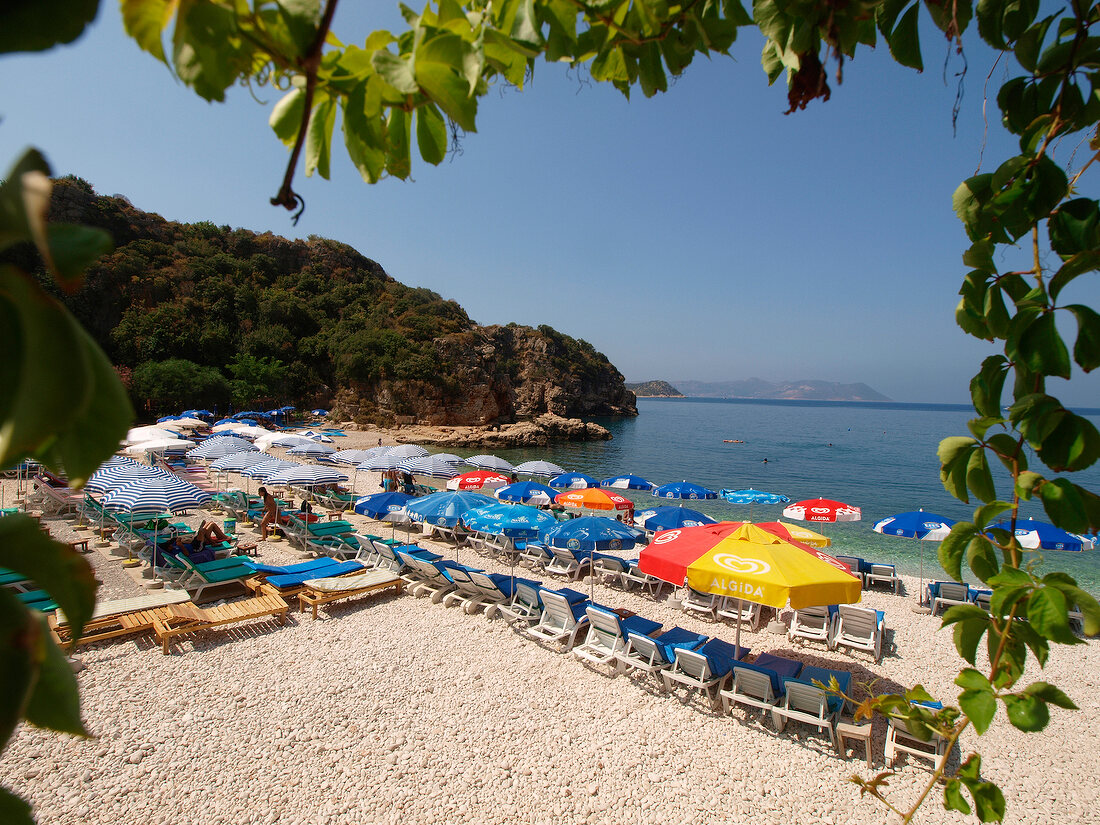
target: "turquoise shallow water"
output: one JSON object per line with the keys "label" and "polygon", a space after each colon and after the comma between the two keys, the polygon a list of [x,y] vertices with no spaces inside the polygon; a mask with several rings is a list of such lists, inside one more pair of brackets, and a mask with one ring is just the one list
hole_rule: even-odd
{"label": "turquoise shallow water", "polygon": [[[918,575],[923,554],[924,578],[944,578],[936,556],[938,544],[881,536],[870,529],[875,521],[896,513],[921,508],[960,520],[970,519],[973,508],[947,495],[939,480],[936,449],[941,438],[966,434],[966,422],[974,413],[969,408],[950,405],[874,405],[815,402],[770,402],[706,399],[639,399],[637,419],[598,420],[615,434],[612,441],[495,452],[514,463],[533,458],[547,458],[570,470],[579,470],[601,478],[624,473],[635,473],[659,484],[686,479],[717,490],[752,487],[789,496],[794,501],[821,496],[862,507],[862,521],[814,527],[834,539],[834,551],[898,565],[902,572]],[[1091,592],[1100,595],[1100,551],[1081,553],[1044,552],[1043,568],[1066,570]],[[687,503],[717,519],[749,519],[750,507],[719,501]],[[779,519],[783,505],[752,507],[752,518],[758,521]],[[1095,467],[1074,477],[1076,483],[1100,491],[1100,469]],[[663,502],[639,491],[625,491],[639,509]],[[1022,515],[1045,519],[1040,506],[1028,503]],[[723,444],[723,439],[742,439],[743,444]]]}

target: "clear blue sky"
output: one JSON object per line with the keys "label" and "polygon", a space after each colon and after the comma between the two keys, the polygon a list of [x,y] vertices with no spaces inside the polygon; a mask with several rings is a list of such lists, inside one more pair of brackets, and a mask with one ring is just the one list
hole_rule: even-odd
{"label": "clear blue sky", "polygon": [[[178,221],[205,221],[295,237],[317,234],[347,242],[405,284],[427,287],[457,301],[480,323],[546,324],[590,341],[631,379],[812,379],[866,383],[898,401],[965,402],[969,379],[991,347],[964,335],[952,321],[967,241],[950,205],[951,192],[985,160],[983,171],[1012,155],[1014,143],[1000,128],[993,100],[986,143],[981,101],[993,54],[971,41],[963,107],[955,137],[950,120],[959,66],[943,40],[926,31],[924,75],[895,66],[883,47],[849,62],[830,102],[787,116],[783,81],[770,88],[759,66],[760,40],[744,36],[733,48],[734,58],[698,59],[664,96],[631,99],[555,65],[541,63],[524,93],[502,88],[482,101],[478,127],[439,168],[414,161],[414,181],[365,185],[337,145],[332,182],[298,175],[296,187],[308,204],[298,227],[267,201],[278,189],[288,155],[266,124],[277,92],[234,90],[227,105],[205,104],[124,35],[115,2],[103,0],[98,21],[76,44],[40,55],[0,57],[0,162],[7,166],[27,144],[43,149],[58,174],[77,173],[103,194],[124,194],[138,207]],[[395,3],[343,4],[334,29],[345,42],[360,42],[370,28],[399,26]],[[1093,375],[1053,389],[1070,403],[1100,406],[1100,380]],[[1096,305],[1099,289],[1084,286],[1072,300]],[[1095,198],[1095,178],[1085,180],[1082,192]]]}

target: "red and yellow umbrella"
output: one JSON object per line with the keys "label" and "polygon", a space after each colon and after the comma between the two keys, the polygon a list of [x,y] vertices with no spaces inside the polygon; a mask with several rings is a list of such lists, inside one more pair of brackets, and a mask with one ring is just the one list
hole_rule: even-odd
{"label": "red and yellow umbrella", "polygon": [[610,511],[627,510],[633,510],[634,503],[625,497],[601,488],[585,488],[563,492],[554,497],[555,502],[566,507],[581,509]]}
{"label": "red and yellow umbrella", "polygon": [[777,521],[771,522],[756,523],[759,527],[774,534],[780,538],[794,541],[814,547],[831,547],[831,539],[821,534],[804,527]]}

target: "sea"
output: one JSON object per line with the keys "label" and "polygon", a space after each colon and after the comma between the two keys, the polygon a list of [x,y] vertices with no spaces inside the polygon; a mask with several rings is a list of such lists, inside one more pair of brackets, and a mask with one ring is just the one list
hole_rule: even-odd
{"label": "sea", "polygon": [[[971,520],[975,505],[961,502],[947,493],[940,482],[936,450],[943,437],[968,434],[966,422],[975,415],[973,409],[965,405],[686,398],[640,398],[637,418],[592,419],[610,430],[614,438],[608,441],[557,444],[549,447],[494,451],[514,464],[538,457],[601,479],[629,472],[659,484],[687,480],[715,490],[753,488],[787,496],[793,501],[825,497],[861,507],[863,517],[857,522],[806,525],[832,538],[832,551],[896,565],[901,573],[932,579],[947,578],[938,560],[938,543],[885,536],[872,531],[874,522],[897,513],[921,509],[958,520]],[[1100,597],[1100,550],[1075,553],[1052,551],[1031,554],[1040,571],[1061,570],[1070,574],[1088,591]],[[780,521],[783,505],[737,505],[718,500],[681,502],[720,520]],[[1074,482],[1100,492],[1100,465],[1070,476]],[[636,509],[673,503],[640,491],[619,491],[635,502]],[[1047,520],[1039,502],[1024,502],[1020,515]],[[997,479],[1001,496],[1010,496],[1008,475]],[[1100,409],[1082,412],[1100,427]]]}

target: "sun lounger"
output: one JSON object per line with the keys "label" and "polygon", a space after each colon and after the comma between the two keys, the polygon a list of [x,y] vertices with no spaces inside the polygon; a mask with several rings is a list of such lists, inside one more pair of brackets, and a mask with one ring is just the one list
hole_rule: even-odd
{"label": "sun lounger", "polygon": [[877,664],[881,661],[885,631],[884,612],[851,605],[839,605],[835,618],[829,643],[830,650],[842,647],[866,651],[872,653]]}
{"label": "sun lounger", "polygon": [[341,577],[306,580],[303,590],[298,594],[300,611],[304,612],[307,605],[312,608],[313,619],[317,618],[318,607],[336,602],[386,590],[392,588],[397,596],[401,593],[405,582],[392,571],[379,569]]}
{"label": "sun lounger", "polygon": [[627,561],[611,555],[600,553],[594,553],[592,557],[592,570],[594,575],[599,576],[604,585],[614,583],[625,588],[623,577],[629,570],[629,565]]}
{"label": "sun lounger", "polygon": [[638,566],[637,560],[629,561],[627,570],[622,576],[623,586],[629,590],[632,585],[637,584],[644,591],[649,593],[654,599],[658,599],[662,590],[666,585],[672,587],[673,585],[649,574],[642,572]]}
{"label": "sun lounger", "polygon": [[967,584],[954,582],[933,582],[937,587],[933,590],[930,584],[932,615],[936,614],[950,606],[963,605],[970,603],[969,593],[970,589]]}
{"label": "sun lounger", "polygon": [[867,571],[864,576],[865,582],[865,586],[869,589],[876,584],[884,584],[892,589],[895,594],[898,592],[901,586],[901,579],[897,574],[895,565],[889,564],[871,563]]}
{"label": "sun lounger", "polygon": [[192,604],[184,603],[161,608],[164,616],[154,619],[154,631],[162,646],[162,652],[167,656],[172,639],[194,632],[221,627],[263,617],[274,617],[280,624],[284,624],[289,605],[278,595],[261,595],[252,598],[208,608],[199,608]]}
{"label": "sun lounger", "polygon": [[196,564],[185,556],[177,557],[184,568],[184,572],[176,585],[191,592],[191,599],[197,599],[209,587],[236,583],[244,587],[244,580],[253,575],[254,571],[244,563],[247,559],[243,557],[234,557],[207,563]]}
{"label": "sun lounger", "polygon": [[481,571],[470,570],[469,575],[472,581],[478,588],[482,595],[485,606],[485,614],[488,618],[492,618],[506,605],[512,601],[521,585],[530,588],[538,588],[541,583],[531,580],[516,578],[502,574],[487,574]]}
{"label": "sun lounger", "polygon": [[39,612],[46,613],[54,611],[58,608],[58,604],[52,598],[48,592],[38,589],[15,592],[15,597],[28,608]]}
{"label": "sun lounger", "polygon": [[521,560],[533,569],[538,568],[543,568],[554,559],[548,548],[540,543],[534,542],[528,542],[520,555]]}
{"label": "sun lounger", "polygon": [[740,648],[719,639],[712,639],[696,650],[676,648],[674,666],[661,672],[666,691],[671,691],[674,682],[686,686],[691,690],[702,690],[707,696],[713,710],[718,708],[719,702],[719,692],[729,678],[734,663],[745,656],[750,651],[746,648]]}
{"label": "sun lounger", "polygon": [[401,576],[410,583],[410,592],[417,597],[430,595],[433,603],[438,604],[448,594],[457,589],[448,572],[448,567],[462,568],[457,563],[446,560],[428,561],[398,549],[396,554],[409,570]]}
{"label": "sun lounger", "polygon": [[585,570],[591,567],[592,561],[590,552],[578,550],[576,551],[566,548],[550,547],[549,551],[553,559],[544,567],[545,572],[556,575],[562,575],[571,580],[577,580]]}
{"label": "sun lounger", "polygon": [[[169,605],[188,602],[190,597],[184,590],[163,590],[159,592],[133,598],[97,602],[91,618],[85,625],[83,634],[77,643],[82,644],[113,638],[153,632],[153,620],[157,610]],[[71,627],[65,616],[60,610],[48,617],[50,631],[59,645],[70,647],[73,643]]]}
{"label": "sun lounger", "polygon": [[627,647],[616,655],[620,671],[628,673],[638,671],[655,676],[663,693],[665,688],[660,672],[671,668],[675,662],[675,650],[679,648],[695,650],[705,644],[708,638],[706,635],[694,633],[679,627],[675,627],[654,638],[650,636],[627,631]]}
{"label": "sun lounger", "polygon": [[741,600],[734,597],[724,597],[718,602],[716,612],[718,618],[725,619],[746,624],[754,631],[758,629],[761,623],[763,614],[763,606],[758,603]]}
{"label": "sun lounger", "polygon": [[804,667],[801,662],[762,652],[752,663],[738,661],[732,665],[732,687],[719,691],[722,697],[724,712],[730,713],[732,705],[740,704],[770,711],[785,695],[784,678],[796,678]]}
{"label": "sun lounger", "polygon": [[499,606],[498,611],[510,625],[520,621],[525,622],[529,625],[540,620],[542,607],[539,595],[541,583],[526,579],[517,578],[510,600],[506,603]]}
{"label": "sun lounger", "polygon": [[835,607],[827,606],[816,606],[799,609],[794,612],[788,634],[789,640],[801,639],[820,642],[828,644],[831,634],[832,620],[835,613]]}
{"label": "sun lounger", "polygon": [[684,612],[697,614],[708,617],[711,621],[717,621],[717,612],[722,597],[713,594],[700,592],[687,586],[687,592],[680,602]]}
{"label": "sun lounger", "polygon": [[455,563],[446,567],[447,575],[454,585],[454,590],[446,594],[441,601],[446,608],[458,603],[467,614],[472,614],[485,604],[487,597],[486,593],[471,579],[472,569]]}
{"label": "sun lounger", "polygon": [[0,568],[0,586],[5,587],[18,592],[25,592],[29,590],[36,589],[36,585],[24,575],[4,568]]}
{"label": "sun lounger", "polygon": [[[771,710],[773,721],[778,731],[783,732],[787,721],[797,721],[812,725],[828,733],[832,746],[840,752],[836,729],[844,702],[844,697],[827,692],[831,677],[836,678],[841,690],[846,693],[852,680],[849,672],[806,666],[800,672],[798,678],[785,678],[783,682],[784,696]],[[822,683],[826,688],[815,686],[814,681]]]}
{"label": "sun lounger", "polygon": [[586,630],[588,622],[586,611],[586,595],[566,589],[556,591],[543,588],[540,592],[542,611],[539,621],[528,629],[528,634],[537,639],[562,645],[565,651],[572,649],[576,644],[582,632]]}
{"label": "sun lounger", "polygon": [[257,576],[246,580],[245,585],[254,592],[281,596],[286,599],[296,596],[304,589],[305,582],[312,579],[338,577],[363,572],[366,568],[360,563],[352,560],[342,562],[326,557],[327,565],[291,573],[268,575],[262,578]]}
{"label": "sun lounger", "polygon": [[58,488],[51,485],[48,480],[40,476],[35,476],[34,481],[36,494],[40,497],[41,505],[46,512],[54,514],[62,514],[76,512],[82,501],[82,495],[67,488]]}
{"label": "sun lounger", "polygon": [[833,557],[848,566],[852,575],[860,579],[862,587],[867,585],[863,574],[864,560],[860,558],[846,555],[837,555]]}
{"label": "sun lounger", "polygon": [[572,649],[575,658],[595,664],[606,664],[615,662],[617,654],[626,649],[628,632],[648,637],[661,629],[661,623],[635,616],[624,619],[609,609],[599,605],[590,604],[585,608],[588,621],[588,632],[583,643]]}
{"label": "sun lounger", "polygon": [[[929,740],[920,740],[910,730],[904,720],[889,718],[884,754],[887,768],[892,768],[901,752],[931,760],[936,764],[946,751],[948,740],[934,731]],[[942,704],[938,702],[932,703],[915,703],[924,706],[932,712],[942,709]]]}

